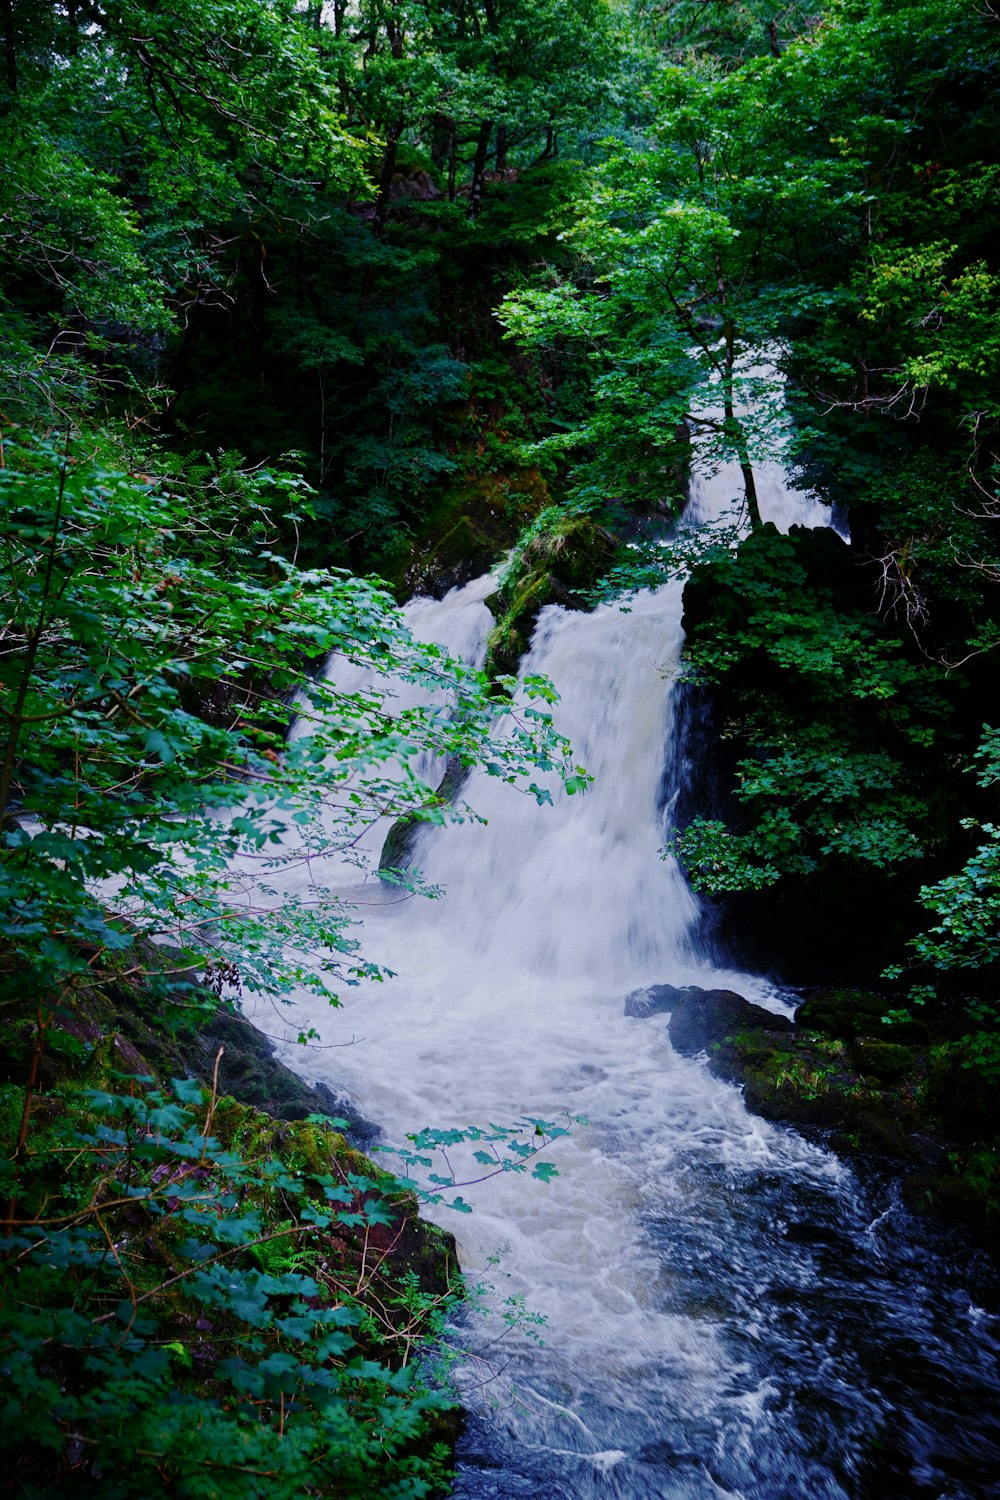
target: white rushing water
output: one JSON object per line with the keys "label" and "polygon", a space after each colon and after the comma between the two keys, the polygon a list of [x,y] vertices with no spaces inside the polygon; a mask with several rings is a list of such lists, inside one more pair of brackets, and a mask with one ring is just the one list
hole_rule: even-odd
{"label": "white rushing water", "polygon": [[[629,613],[605,606],[588,615],[547,607],[540,618],[525,669],[550,675],[560,694],[556,721],[595,780],[586,794],[569,797],[553,784],[551,808],[497,780],[476,774],[463,793],[487,822],[421,832],[415,862],[445,896],[374,903],[365,887],[365,951],[399,977],[346,992],[339,1013],[304,997],[307,1019],[331,1045],[353,1037],[354,1045],[285,1056],[305,1076],[330,1082],[397,1143],[410,1131],[568,1114],[588,1120],[544,1153],[560,1172],[548,1185],[512,1173],[463,1191],[473,1215],[438,1214],[458,1238],[464,1267],[494,1284],[498,1310],[462,1330],[474,1353],[465,1376],[473,1423],[456,1494],[470,1496],[758,1497],[871,1495],[861,1454],[877,1440],[886,1400],[866,1393],[855,1352],[839,1353],[824,1314],[801,1328],[788,1308],[816,1302],[829,1243],[850,1228],[850,1252],[877,1269],[885,1258],[850,1173],[825,1149],[748,1114],[738,1091],[671,1050],[664,1016],[628,1019],[622,1003],[628,991],[659,983],[728,987],[777,1010],[784,1004],[764,980],[720,970],[698,941],[698,906],[675,863],[660,857],[665,835],[664,776],[674,745],[675,676],[681,648],[681,584],[672,583],[633,602]],[[417,600],[406,610],[413,631],[473,661],[482,654],[489,621],[482,580],[437,601]],[[492,1348],[508,1297],[521,1298],[546,1320],[540,1347],[516,1332]],[[813,1409],[828,1401],[844,1450],[826,1454]],[[824,522],[827,514],[798,509],[778,485],[776,520]],[[696,495],[700,512],[727,499],[732,475]],[[819,1249],[802,1224],[825,1224]],[[912,1493],[963,1495],[965,1490],[913,1489]]]}

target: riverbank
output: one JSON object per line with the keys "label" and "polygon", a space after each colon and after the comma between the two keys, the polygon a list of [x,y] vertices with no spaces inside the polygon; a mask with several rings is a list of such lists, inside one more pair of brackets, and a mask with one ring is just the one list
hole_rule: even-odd
{"label": "riverbank", "polygon": [[899,1178],[903,1201],[914,1212],[963,1229],[995,1254],[1000,1247],[1000,1181],[996,1086],[974,1067],[969,1044],[961,1040],[959,1019],[941,1011],[905,1021],[886,1019],[886,1000],[872,991],[818,988],[799,996],[793,1021],[754,1004],[732,991],[658,986],[629,997],[626,1013],[637,1016],[667,1014],[671,1044],[684,1057],[704,1053],[713,1075],[740,1085],[750,1111],[822,1139],[842,1157],[877,1159]]}
{"label": "riverbank", "polygon": [[[0,1132],[4,1141],[3,1310],[7,1332],[19,1350],[18,1424],[4,1430],[4,1459],[27,1493],[67,1484],[109,1484],[126,1474],[185,1493],[229,1494],[241,1474],[259,1474],[269,1496],[389,1494],[400,1483],[425,1496],[445,1493],[461,1416],[435,1347],[459,1289],[452,1236],[420,1219],[416,1198],[359,1149],[377,1134],[326,1087],[309,1087],[275,1059],[269,1040],[210,993],[190,985],[152,995],[145,980],[124,977],[78,996],[71,1011],[56,1008],[11,1016],[0,1034]],[[167,952],[142,943],[141,968],[169,965]]]}

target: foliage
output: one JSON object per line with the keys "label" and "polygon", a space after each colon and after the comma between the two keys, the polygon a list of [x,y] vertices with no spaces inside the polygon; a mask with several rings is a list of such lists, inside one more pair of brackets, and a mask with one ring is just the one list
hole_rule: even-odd
{"label": "foliage", "polygon": [[717,892],[762,888],[790,876],[802,878],[837,863],[873,873],[913,866],[928,846],[939,847],[947,835],[935,797],[941,756],[951,749],[952,690],[944,672],[916,658],[903,635],[863,610],[865,599],[843,543],[831,534],[800,533],[785,537],[766,527],[735,551],[718,551],[713,561],[701,563],[686,597],[688,675],[716,693],[732,788],[725,821],[697,816],[670,842],[699,888]]}
{"label": "foliage", "polygon": [[[4,1420],[6,1444],[32,1494],[78,1485],[136,1497],[163,1488],[186,1495],[329,1493],[413,1497],[430,1493],[443,1474],[427,1421],[454,1400],[428,1362],[449,1302],[410,1283],[381,1284],[402,1183],[358,1168],[338,1137],[294,1137],[308,1162],[296,1170],[270,1135],[249,1153],[233,1136],[233,1109],[189,1083],[158,1090],[149,1079],[90,1091],[45,1091],[39,1073],[60,1052],[88,1066],[87,1007],[109,985],[125,989],[131,1004],[189,1017],[213,1009],[225,984],[285,995],[301,984],[321,990],[380,971],[359,953],[349,913],[317,873],[294,901],[274,888],[283,870],[363,860],[355,845],[371,822],[400,813],[436,821],[473,815],[467,807],[442,805],[414,766],[436,754],[521,784],[532,769],[579,776],[549,714],[552,686],[534,677],[513,697],[435,647],[416,643],[387,593],[343,572],[300,569],[272,549],[277,533],[309,523],[309,492],[293,469],[242,469],[230,454],[201,465],[162,456],[160,478],[136,471],[120,438],[96,432],[5,443],[0,471],[4,595],[3,714],[0,999],[26,1050],[25,1082],[3,1089],[8,1141],[0,1364],[20,1371]],[[555,1168],[508,1134],[509,1163],[546,1181]],[[404,684],[418,686],[427,706],[400,709],[393,697]],[[331,1177],[323,1154],[349,1164]],[[207,953],[211,988],[197,983]]]}
{"label": "foliage", "polygon": [[[308,555],[324,563],[379,564],[418,527],[437,486],[476,455],[466,424],[502,415],[478,390],[479,372],[497,364],[494,300],[528,262],[551,252],[568,218],[574,168],[596,111],[609,106],[623,44],[614,15],[604,3],[427,3],[302,6],[287,0],[177,0],[166,8],[140,0],[110,6],[18,0],[3,19],[6,71],[0,82],[0,140],[9,169],[0,188],[0,319],[17,350],[0,375],[0,408],[10,421],[80,420],[81,407],[125,412],[133,425],[151,421],[189,452],[231,447],[269,463],[294,446],[320,494],[324,527],[304,535]],[[502,406],[524,400],[526,388],[502,358]],[[545,393],[530,389],[525,404],[543,406]]]}
{"label": "foliage", "polygon": [[[428,1411],[448,1400],[405,1369],[395,1370],[366,1351],[364,1289],[336,1259],[337,1236],[392,1222],[374,1181],[335,1171],[309,1183],[279,1160],[247,1161],[221,1146],[198,1084],[175,1083],[171,1093],[134,1087],[126,1093],[92,1092],[90,1129],[51,1131],[52,1149],[97,1159],[97,1171],[84,1177],[82,1197],[73,1202],[72,1186],[56,1217],[44,1205],[8,1225],[4,1332],[6,1363],[18,1359],[17,1389],[11,1388],[4,1424],[8,1459],[20,1462],[33,1493],[47,1493],[64,1466],[122,1496],[164,1489],[183,1495],[314,1494],[335,1483],[347,1494],[426,1494],[425,1465],[404,1453]],[[260,1269],[255,1253],[280,1243],[297,1249],[282,1268]],[[281,1198],[287,1220],[276,1229],[249,1200]],[[212,1365],[212,1395],[195,1385],[191,1350]],[[39,1143],[31,1169],[41,1177],[57,1163]],[[188,1324],[209,1336],[192,1339]]]}
{"label": "foliage", "polygon": [[[919,903],[935,920],[909,942],[910,960],[907,966],[894,965],[890,976],[898,980],[910,973],[908,997],[911,1005],[962,995],[973,1030],[956,1044],[964,1065],[995,1081],[1000,1079],[1000,1014],[993,1000],[995,977],[1000,971],[1000,830],[995,823],[964,819],[963,826],[981,840],[959,870],[919,890]],[[979,785],[988,788],[1000,782],[1000,761],[997,732],[984,725],[983,740],[977,755]],[[905,1008],[893,1013],[893,1020],[908,1021],[911,1012]]]}
{"label": "foliage", "polygon": [[[391,1148],[391,1153],[408,1168],[430,1169],[435,1163],[435,1153],[440,1153],[447,1173],[429,1172],[425,1186],[409,1177],[401,1179],[405,1186],[418,1189],[424,1201],[442,1204],[461,1212],[470,1212],[470,1206],[459,1196],[447,1200],[443,1195],[457,1186],[468,1186],[508,1173],[523,1173],[531,1166],[530,1177],[546,1183],[559,1173],[553,1163],[538,1159],[539,1153],[553,1141],[568,1135],[571,1125],[588,1123],[583,1116],[573,1116],[565,1127],[534,1116],[520,1120],[512,1125],[442,1129],[428,1127],[407,1137],[413,1149]],[[471,1156],[473,1175],[459,1183],[459,1173],[452,1161],[456,1148],[472,1147]]]}
{"label": "foliage", "polygon": [[[141,931],[235,963],[245,985],[278,994],[301,982],[327,990],[331,980],[370,971],[347,931],[350,918],[319,874],[297,907],[277,900],[271,884],[280,869],[341,855],[349,861],[361,832],[379,817],[412,813],[427,820],[469,816],[468,808],[443,809],[413,767],[428,750],[516,782],[529,767],[574,773],[567,745],[553,732],[546,683],[532,679],[520,702],[492,697],[483,678],[434,647],[414,642],[390,599],[373,586],[343,574],[301,571],[267,548],[275,518],[303,499],[295,475],[260,470],[216,491],[201,514],[182,483],[156,481],[113,466],[114,453],[81,440],[8,448],[0,485],[4,511],[5,653],[0,663],[7,737],[2,772],[3,858],[0,870],[12,967],[2,980],[4,995],[86,993]],[[350,692],[310,668],[334,657],[367,674],[368,684]],[[430,704],[393,712],[393,680],[421,684]],[[496,715],[507,710],[509,728],[495,735]],[[300,728],[286,744],[283,733],[294,716]]]}
{"label": "foliage", "polygon": [[[151,1078],[110,1077],[103,1087],[93,1086],[97,1057],[52,1092],[6,1087],[0,1093],[7,1135],[22,1121],[17,1152],[6,1162],[0,1359],[9,1379],[0,1442],[26,1493],[44,1495],[72,1487],[125,1497],[164,1492],[185,1496],[330,1494],[415,1500],[438,1489],[444,1473],[434,1425],[455,1400],[441,1338],[456,1295],[440,1276],[423,1285],[413,1268],[400,1269],[398,1246],[416,1209],[412,1192],[350,1150],[324,1119],[280,1126],[188,1080],[157,1088]],[[78,1040],[49,1020],[36,1033],[37,1044],[85,1052]],[[510,1137],[512,1170],[524,1170],[539,1149]],[[515,1308],[506,1310],[511,1332],[523,1321]],[[544,1180],[555,1168],[542,1163],[534,1173]]]}

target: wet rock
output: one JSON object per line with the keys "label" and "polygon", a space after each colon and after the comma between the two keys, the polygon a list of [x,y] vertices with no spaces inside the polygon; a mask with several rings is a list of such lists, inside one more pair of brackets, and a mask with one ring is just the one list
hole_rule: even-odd
{"label": "wet rock", "polygon": [[546,482],[536,469],[518,469],[502,474],[466,477],[445,491],[428,513],[413,539],[398,538],[393,549],[378,558],[378,570],[402,599],[424,593],[440,598],[451,588],[471,581],[492,567],[516,541],[519,533],[551,500]]}
{"label": "wet rock", "polygon": [[997,1122],[1000,1117],[1000,1085],[995,1077],[984,1075],[983,1071],[975,1066],[975,1057],[968,1043],[954,1045],[932,1047],[928,1056],[925,1101],[927,1108],[940,1122],[947,1134],[957,1142],[964,1144],[978,1140],[996,1140]]}
{"label": "wet rock", "polygon": [[[416,842],[420,830],[427,826],[427,820],[416,813],[407,813],[393,823],[385,839],[379,860],[378,875],[388,884],[399,884],[398,875],[408,876],[414,869]],[[438,806],[455,802],[469,775],[469,771],[456,756],[448,756],[444,774],[427,806]]]}
{"label": "wet rock", "polygon": [[378,1136],[378,1128],[358,1114],[348,1102],[323,1083],[308,1085],[275,1057],[275,1044],[242,1016],[221,1007],[203,1029],[189,1036],[185,1049],[189,1070],[207,1081],[211,1078],[218,1049],[223,1048],[218,1074],[219,1090],[244,1104],[282,1121],[303,1121],[312,1114],[345,1120],[351,1141],[362,1146],[371,1144]]}
{"label": "wet rock", "polygon": [[902,1181],[903,1200],[913,1213],[926,1215],[946,1225],[961,1223],[994,1242],[997,1234],[997,1213],[995,1199],[984,1193],[982,1184],[943,1170],[923,1170],[908,1174]]}
{"label": "wet rock", "polygon": [[690,993],[675,1004],[669,1024],[669,1034],[674,1049],[685,1056],[692,1056],[702,1051],[716,1049],[741,1033],[759,1031],[778,1033],[793,1031],[790,1021],[748,1001],[736,993],[724,989]]}
{"label": "wet rock", "polygon": [[587,592],[606,573],[614,557],[617,546],[614,535],[588,518],[568,515],[533,536],[512,564],[491,607],[499,617],[489,639],[485,670],[492,676],[515,675],[521,656],[526,651],[540,611],[550,603],[573,609],[590,608]]}
{"label": "wet rock", "polygon": [[681,1000],[695,998],[706,993],[702,988],[695,986],[677,987],[664,984],[636,990],[627,995],[624,1002],[624,1014],[628,1017],[643,1019],[656,1014],[670,1013]]}
{"label": "wet rock", "polygon": [[845,990],[815,990],[798,1012],[795,1025],[728,991],[693,992],[675,1000],[668,1028],[675,1049],[688,1056],[705,1051],[712,1074],[742,1086],[746,1106],[761,1117],[808,1131],[820,1131],[839,1154],[892,1164],[903,1180],[904,1199],[911,1209],[949,1223],[960,1223],[995,1248],[1000,1230],[1000,1157],[996,1137],[998,1086],[977,1068],[968,1043],[952,1039],[955,1017],[928,1013],[903,1040],[900,1026],[880,1024],[887,1002],[873,991]]}
{"label": "wet rock", "polygon": [[486,670],[493,676],[516,676],[521,658],[527,651],[534,628],[541,610],[549,604],[557,604],[569,609],[581,607],[575,595],[553,574],[546,572],[534,576],[518,591],[509,607],[489,635]]}

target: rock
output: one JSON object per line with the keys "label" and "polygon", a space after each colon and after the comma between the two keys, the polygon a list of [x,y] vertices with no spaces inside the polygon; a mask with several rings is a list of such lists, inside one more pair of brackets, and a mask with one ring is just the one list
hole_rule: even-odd
{"label": "rock", "polygon": [[795,1023],[805,1030],[817,1031],[842,1040],[851,1040],[858,1036],[870,1037],[883,1036],[894,1043],[918,1043],[927,1041],[928,1027],[919,1021],[883,1023],[883,1018],[891,1003],[875,992],[844,988],[831,988],[816,991],[809,995],[796,1012]]}
{"label": "rock", "polygon": [[565,516],[554,529],[541,532],[530,541],[523,554],[522,566],[526,577],[551,572],[568,590],[581,590],[593,586],[610,566],[616,551],[616,540],[608,530],[587,517]]}
{"label": "rock", "polygon": [[676,987],[664,984],[636,990],[627,995],[624,1002],[624,1014],[628,1017],[644,1019],[652,1015],[670,1013],[682,999],[699,997],[707,993],[701,988],[696,986]]}
{"label": "rock", "polygon": [[850,1048],[851,1059],[860,1073],[887,1080],[900,1078],[914,1070],[916,1054],[913,1048],[868,1037],[855,1037]]}
{"label": "rock", "polygon": [[675,1004],[669,1024],[669,1036],[674,1047],[681,1055],[688,1056],[717,1047],[730,1038],[747,1031],[790,1032],[794,1029],[790,1021],[748,1001],[737,993],[725,990],[710,990],[688,994]]}
{"label": "rock", "polygon": [[796,1024],[803,1029],[822,1032],[842,1040],[849,1040],[860,1034],[871,1034],[881,1029],[881,1018],[887,1008],[887,1003],[882,997],[870,992],[848,989],[825,989],[810,994],[796,1011]]}
{"label": "rock", "polygon": [[407,171],[393,173],[390,183],[388,195],[391,201],[413,199],[428,201],[441,198],[443,194],[428,172],[424,170],[411,168]]}
{"label": "rock", "polygon": [[912,1212],[928,1216],[950,1227],[960,1223],[995,1242],[996,1230],[996,1218],[989,1200],[978,1186],[969,1181],[945,1171],[924,1170],[910,1173],[902,1181],[903,1200]]}
{"label": "rock", "polygon": [[[390,872],[408,874],[413,871],[417,836],[427,824],[427,820],[414,813],[407,813],[393,823],[386,837],[380,856],[377,874],[389,884],[397,884]],[[445,772],[427,806],[455,803],[470,773],[456,755],[447,757]]]}
{"label": "rock", "polygon": [[519,533],[552,501],[545,480],[538,470],[517,468],[497,475],[466,476],[448,489],[428,511],[415,536],[409,539],[400,536],[378,560],[378,569],[401,599],[425,593],[440,598],[452,587],[471,581],[492,567],[516,541]]}
{"label": "rock", "polygon": [[[742,1086],[746,1107],[762,1117],[808,1131],[822,1130],[834,1151],[893,1164],[903,1181],[904,1200],[914,1212],[929,1214],[943,1223],[960,1223],[995,1246],[1000,1215],[1000,1172],[996,1142],[998,1084],[981,1073],[969,1044],[948,1037],[956,1018],[931,1012],[915,1026],[914,1045],[903,1044],[903,1027],[881,1024],[887,1001],[871,990],[817,989],[799,1009],[796,1026],[728,990],[673,992],[666,985],[632,993],[626,1002],[628,1014],[654,1014],[658,994],[673,1007],[668,1029],[674,1048],[686,1057],[705,1051],[712,1074]],[[930,1031],[932,1044],[919,1040]]]}
{"label": "rock", "polygon": [[529,581],[519,590],[509,608],[491,632],[488,641],[487,658],[484,670],[491,676],[517,675],[521,658],[527,651],[540,611],[549,604],[558,604],[565,608],[579,608],[579,603],[569,589],[553,573],[530,575]]}
{"label": "rock", "polygon": [[[220,1006],[213,1017],[181,1041],[188,1069],[199,1078],[210,1081],[219,1047],[223,1048],[218,1075],[219,1089],[241,1103],[281,1121],[296,1122],[315,1114],[345,1120],[352,1143],[367,1147],[378,1138],[378,1128],[358,1113],[350,1103],[321,1082],[310,1086],[275,1057],[275,1043],[245,1018]],[[308,1050],[303,1048],[303,1059],[308,1059]]]}
{"label": "rock", "polygon": [[485,671],[492,677],[516,674],[521,656],[526,652],[540,611],[549,604],[558,604],[567,609],[591,608],[587,592],[605,575],[615,556],[616,544],[613,534],[586,517],[568,515],[533,536],[511,566],[496,597],[501,612],[489,639]]}

